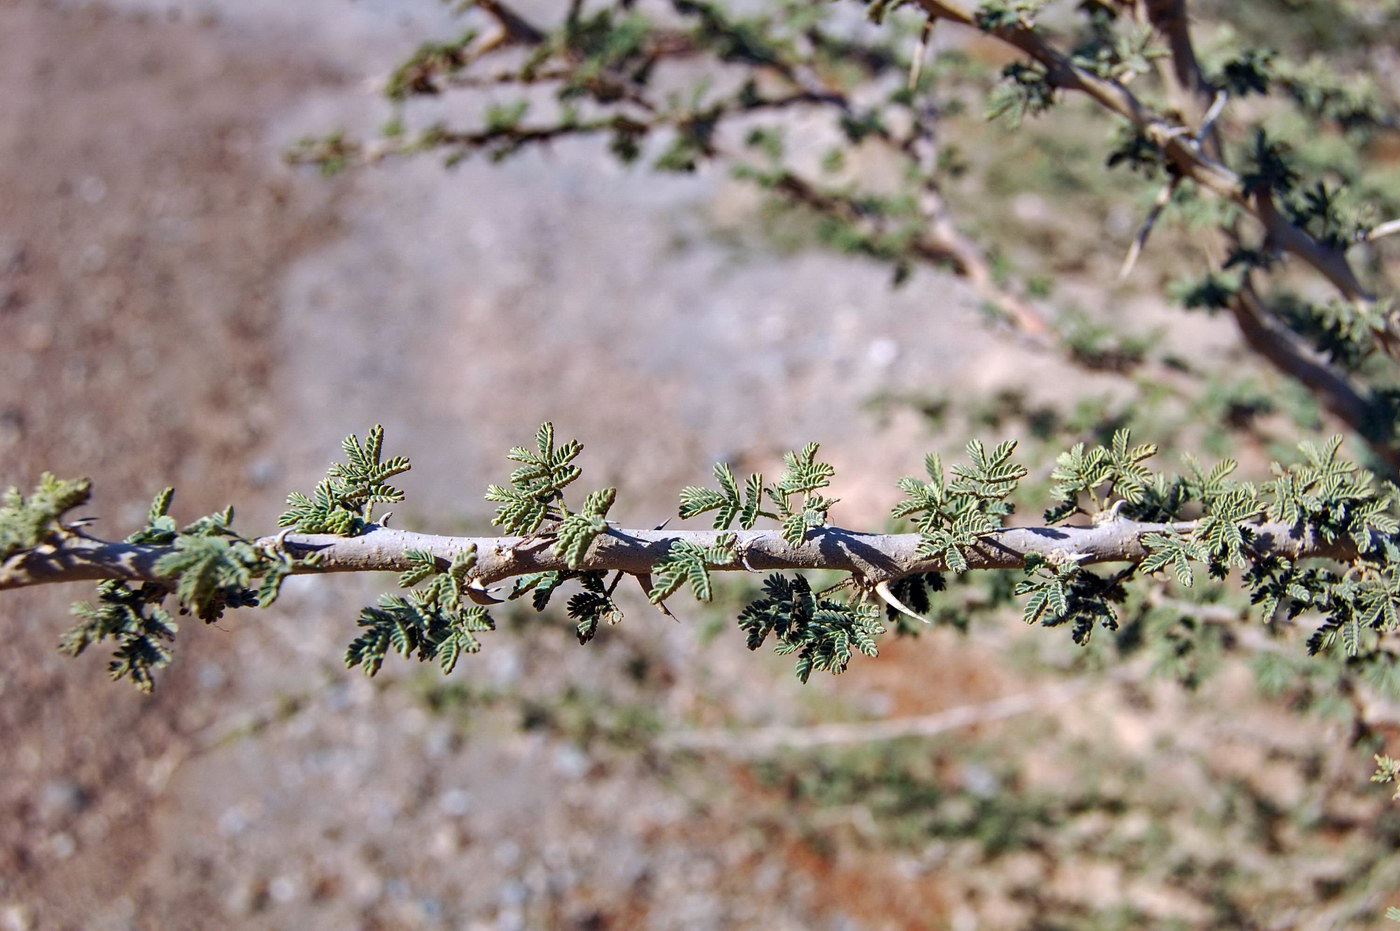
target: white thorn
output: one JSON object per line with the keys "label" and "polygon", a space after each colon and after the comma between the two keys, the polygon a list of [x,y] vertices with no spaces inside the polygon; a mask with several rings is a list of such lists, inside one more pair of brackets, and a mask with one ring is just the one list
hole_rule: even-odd
{"label": "white thorn", "polygon": [[271,546],[272,554],[280,554],[291,555],[286,548],[286,538],[294,531],[294,527],[286,527],[277,533]]}
{"label": "white thorn", "polygon": [[913,611],[896,597],[889,588],[889,579],[876,584],[874,589],[881,599],[897,611],[922,622],[931,626],[931,621]]}
{"label": "white thorn", "polygon": [[1364,241],[1368,242],[1372,242],[1380,239],[1400,232],[1400,220],[1391,220],[1380,224],[1372,228],[1367,234]]}
{"label": "white thorn", "polygon": [[911,70],[908,81],[908,88],[912,91],[916,89],[919,81],[932,36],[937,17],[930,15],[924,23],[911,64]]}
{"label": "white thorn", "polygon": [[1126,503],[1126,499],[1119,499],[1113,503],[1107,511],[1102,511],[1094,516],[1093,521],[1096,525],[1113,522],[1124,519],[1121,515],[1121,511]]}
{"label": "white thorn", "polygon": [[1210,107],[1204,117],[1200,127],[1194,136],[1195,141],[1199,144],[1202,139],[1211,132],[1228,99],[1228,94],[1224,91],[1218,91]]}
{"label": "white thorn", "polygon": [[467,586],[467,593],[469,598],[475,603],[481,605],[492,605],[502,603],[503,599],[498,598],[490,593],[494,590],[489,590],[484,587],[477,581],[473,580]]}

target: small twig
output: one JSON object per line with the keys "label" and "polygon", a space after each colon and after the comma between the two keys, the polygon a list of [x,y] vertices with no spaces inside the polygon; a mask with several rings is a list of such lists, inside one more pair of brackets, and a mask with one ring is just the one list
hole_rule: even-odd
{"label": "small twig", "polygon": [[954,730],[988,723],[1040,710],[1069,701],[1102,684],[1140,679],[1144,673],[1136,663],[1121,668],[1105,679],[1081,678],[984,702],[959,706],[926,715],[885,720],[800,727],[774,726],[737,730],[720,728],[684,731],[663,735],[658,742],[659,748],[670,751],[714,750],[738,757],[762,756],[783,749],[808,749],[817,747],[886,741],[909,737],[931,737]]}
{"label": "small twig", "polygon": [[[1120,269],[1117,280],[1120,285],[1127,280],[1134,268],[1156,223],[1178,187],[1181,179],[1181,175],[1175,175],[1172,179],[1158,194],[1130,248]],[[1216,94],[1210,107],[1204,116],[1201,125],[1191,137],[1198,150],[1203,140],[1209,136],[1228,99],[1228,93],[1221,91]]]}

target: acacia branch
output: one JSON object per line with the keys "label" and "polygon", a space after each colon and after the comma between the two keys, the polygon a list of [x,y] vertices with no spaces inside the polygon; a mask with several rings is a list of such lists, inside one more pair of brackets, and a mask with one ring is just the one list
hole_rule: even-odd
{"label": "acacia branch", "polygon": [[[1362,284],[1342,251],[1325,244],[1291,222],[1280,210],[1268,190],[1248,192],[1239,175],[1196,144],[1189,129],[1145,106],[1123,83],[1100,76],[1073,63],[1070,57],[1052,46],[1041,33],[1027,26],[1009,25],[986,33],[1037,61],[1045,70],[1048,82],[1055,88],[1084,93],[1109,111],[1129,120],[1137,131],[1160,148],[1176,170],[1193,181],[1240,206],[1261,223],[1273,243],[1303,260],[1328,279],[1341,295],[1349,301],[1367,304],[1374,302],[1374,295]],[[971,6],[952,0],[917,0],[926,13],[979,29]]]}
{"label": "acacia branch", "polygon": [[1167,41],[1170,51],[1170,59],[1163,60],[1159,71],[1173,104],[1185,119],[1194,124],[1201,118],[1212,99],[1213,91],[1202,75],[1190,33],[1189,16],[1186,0],[1144,0],[1145,12],[1150,23]]}
{"label": "acacia branch", "polygon": [[[553,550],[551,538],[438,536],[372,525],[368,531],[352,538],[325,534],[286,534],[261,538],[257,544],[315,562],[298,562],[293,571],[298,574],[408,570],[414,566],[408,552],[419,549],[449,563],[458,554],[474,546],[478,556],[471,577],[482,586],[529,573],[553,571],[618,571],[640,576],[649,574],[675,543],[684,541],[703,547],[715,546],[724,534],[718,531],[632,530],[613,528],[598,536],[579,563],[571,567]],[[812,530],[798,546],[787,542],[777,530],[735,532],[735,562],[709,566],[716,571],[830,570],[853,573],[872,583],[947,569],[945,562],[919,553],[919,534],[873,534],[829,526]],[[987,534],[962,552],[970,570],[1023,568],[1032,554],[1060,564],[1137,563],[1148,557],[1145,535],[1173,531],[1189,535],[1195,523],[1143,523],[1120,518],[1085,527],[1014,527]],[[169,581],[154,568],[175,547],[104,541],[66,532],[49,543],[15,554],[0,565],[0,590],[50,583],[100,580]],[[1253,552],[1295,558],[1349,559],[1357,555],[1354,545],[1344,541],[1329,542],[1309,531],[1278,523],[1250,524]]]}
{"label": "acacia branch", "polygon": [[1230,310],[1242,335],[1250,347],[1283,373],[1303,384],[1321,400],[1326,409],[1367,440],[1374,451],[1393,467],[1400,468],[1400,449],[1375,437],[1375,417],[1372,403],[1342,375],[1320,361],[1311,358],[1290,334],[1274,321],[1251,286],[1246,284],[1230,303]]}

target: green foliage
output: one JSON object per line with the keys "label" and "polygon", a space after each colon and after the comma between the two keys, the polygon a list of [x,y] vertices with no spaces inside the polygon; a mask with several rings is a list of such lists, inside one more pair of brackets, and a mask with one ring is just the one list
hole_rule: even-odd
{"label": "green foliage", "polygon": [[1239,55],[1223,64],[1219,77],[1213,82],[1228,92],[1232,97],[1241,98],[1254,94],[1264,95],[1269,92],[1272,73],[1272,64],[1275,54],[1271,49],[1247,48],[1240,51]]}
{"label": "green foliage", "polygon": [[[1400,782],[1400,762],[1386,755],[1376,754],[1374,758],[1376,765],[1376,771],[1371,778],[1371,782],[1387,784]],[[1400,914],[1390,914],[1394,913],[1400,913],[1400,909],[1392,907],[1387,911],[1387,917],[1400,921]],[[1393,798],[1400,799],[1400,788],[1397,788]]]}
{"label": "green foliage", "polygon": [[1008,500],[1027,470],[1010,460],[1017,444],[1013,441],[1003,442],[989,453],[980,441],[972,440],[967,447],[970,465],[953,467],[953,482],[947,482],[940,456],[932,452],[924,459],[928,482],[911,477],[901,479],[898,486],[908,497],[893,508],[892,516],[897,519],[912,518],[921,537],[920,554],[940,559],[951,570],[961,572],[969,568],[962,550],[975,544],[980,535],[1000,529],[1004,517],[1012,513],[1015,507]]}
{"label": "green foliage", "polygon": [[1149,24],[1135,24],[1119,29],[1119,18],[1116,10],[1106,3],[1090,2],[1081,4],[1080,8],[1087,20],[1087,28],[1070,56],[1074,64],[1103,78],[1126,83],[1152,69],[1154,60],[1169,57],[1170,53],[1159,39],[1155,30]]}
{"label": "green foliage", "polygon": [[549,571],[523,575],[516,578],[509,598],[513,600],[519,598],[528,593],[532,595],[532,605],[535,611],[543,612],[547,606],[555,591],[567,580],[577,577],[577,573],[567,572]]}
{"label": "green foliage", "polygon": [[1110,496],[1117,495],[1129,504],[1142,504],[1155,480],[1153,474],[1143,463],[1157,453],[1157,447],[1152,444],[1131,445],[1130,431],[1122,429],[1115,432],[1110,445],[1089,447],[1082,443],[1059,455],[1051,477],[1056,483],[1049,493],[1059,502],[1045,512],[1045,519],[1053,524],[1075,513],[1082,513],[1086,497],[1096,514],[1106,511]]}
{"label": "green foliage", "polygon": [[173,500],[175,489],[167,486],[155,496],[148,511],[146,525],[139,530],[128,536],[127,541],[132,543],[156,545],[167,545],[175,541],[179,534],[177,521],[168,513]]}
{"label": "green foliage", "polygon": [[[721,463],[714,466],[714,474],[720,487],[718,491],[697,486],[687,486],[680,494],[680,517],[687,518],[715,510],[714,529],[726,529],[737,519],[741,528],[752,529],[761,516],[780,521],[783,538],[794,547],[800,545],[810,530],[828,523],[830,509],[837,501],[816,493],[828,485],[835,472],[834,467],[815,459],[819,445],[811,442],[800,451],[788,451],[784,457],[785,469],[775,484],[765,484],[761,474],[752,474],[746,482],[742,497],[733,473],[727,465]],[[761,504],[765,496],[774,510],[765,510]]]}
{"label": "green foliage", "polygon": [[679,517],[686,519],[712,510],[716,511],[713,526],[719,530],[727,529],[737,519],[742,529],[752,529],[760,517],[778,518],[774,513],[762,509],[762,494],[765,488],[762,475],[755,473],[746,480],[742,499],[733,472],[726,464],[718,463],[714,467],[714,475],[720,487],[719,491],[696,486],[688,486],[681,491]]}
{"label": "green foliage", "polygon": [[59,523],[59,518],[68,511],[85,503],[90,495],[90,484],[86,479],[62,480],[45,471],[29,498],[25,498],[17,487],[10,486],[0,498],[0,562],[21,550],[32,548],[64,532]]}
{"label": "green foliage", "polygon": [[1123,165],[1136,173],[1140,173],[1147,178],[1157,178],[1166,168],[1165,154],[1157,144],[1136,130],[1125,129],[1120,132],[1118,144],[1112,149],[1105,162],[1109,168]]}
{"label": "green foliage", "polygon": [[976,25],[985,31],[992,32],[1006,30],[1029,29],[1034,27],[1036,15],[1046,6],[1046,0],[985,0],[979,4],[975,16]]}
{"label": "green foliage", "polygon": [[709,601],[712,593],[708,567],[730,565],[738,559],[735,549],[735,535],[722,533],[713,545],[706,548],[685,540],[674,541],[667,554],[652,567],[653,584],[648,594],[650,603],[659,604],[684,585],[688,584],[695,598],[701,601]]}
{"label": "green foliage", "polygon": [[607,530],[606,514],[616,499],[616,488],[606,488],[588,495],[581,511],[565,515],[558,525],[556,532],[555,552],[564,557],[570,568],[578,568],[588,548],[597,536]]}
{"label": "green foliage", "polygon": [[385,95],[392,100],[399,101],[415,95],[435,95],[441,93],[447,83],[467,66],[470,60],[468,50],[477,37],[475,30],[469,30],[449,42],[423,44],[395,70],[386,84]]}
{"label": "green foliage", "polygon": [[384,594],[376,605],[362,609],[358,622],[361,632],[347,649],[345,656],[347,667],[361,666],[367,676],[375,676],[390,650],[405,657],[414,656],[421,662],[436,660],[445,675],[453,670],[462,654],[479,652],[481,645],[475,634],[495,628],[495,623],[484,607],[470,602],[471,571],[478,560],[475,547],[457,551],[447,564],[425,551],[413,550],[407,554],[412,566],[400,575],[401,588],[427,582],[406,595]]}
{"label": "green foliage", "polygon": [[[584,447],[575,439],[556,447],[553,423],[546,422],[536,431],[536,450],[513,446],[508,455],[509,460],[522,464],[510,475],[510,487],[491,484],[485,500],[500,503],[492,523],[502,526],[508,533],[533,535],[542,531],[554,536],[553,551],[565,559],[570,568],[578,568],[594,540],[608,529],[607,513],[616,500],[616,488],[606,488],[588,494],[579,510],[569,511],[562,490],[579,478],[582,470],[573,463]],[[550,525],[547,530],[541,530],[547,521]]]}
{"label": "green foliage", "polygon": [[771,634],[776,638],[775,652],[781,655],[796,654],[796,675],[805,684],[813,671],[844,672],[856,652],[873,657],[878,655],[875,639],[886,631],[878,622],[879,610],[871,605],[836,602],[813,592],[804,576],[789,578],[774,574],[764,582],[765,596],[750,603],[738,617],[739,627],[746,632],[749,650],[758,650]]}
{"label": "green foliage", "polygon": [[449,608],[427,600],[425,594],[416,589],[408,597],[392,594],[382,595],[377,605],[363,608],[357,624],[364,630],[348,647],[345,656],[347,667],[361,666],[367,676],[375,676],[390,650],[406,657],[415,656],[422,662],[437,660],[444,673],[450,673],[462,653],[474,653],[480,651],[480,643],[473,634],[496,628],[485,608],[473,604]]}
{"label": "green foliage", "polygon": [[568,605],[568,615],[576,621],[576,629],[580,644],[586,644],[595,637],[600,621],[613,626],[622,620],[622,613],[612,598],[612,590],[604,585],[604,572],[581,573],[580,580],[584,590],[570,597]]}
{"label": "green foliage", "polygon": [[1243,568],[1248,565],[1245,548],[1252,538],[1251,530],[1241,525],[1259,515],[1261,507],[1253,487],[1244,486],[1230,489],[1206,502],[1207,511],[1196,524],[1195,536],[1213,566],[1235,566]]}
{"label": "green foliage", "polygon": [[1014,595],[1029,595],[1023,610],[1023,620],[1028,624],[1039,623],[1047,628],[1071,623],[1073,641],[1082,646],[1088,642],[1096,625],[1111,631],[1118,629],[1118,615],[1110,602],[1123,600],[1123,591],[1117,579],[1104,579],[1072,563],[1057,566],[1042,557],[1032,554],[1026,558],[1025,577],[1014,589]]}
{"label": "green foliage", "polygon": [[164,586],[152,582],[133,587],[123,582],[111,580],[99,583],[97,603],[78,602],[73,606],[73,614],[81,620],[60,638],[59,649],[67,655],[77,657],[91,645],[111,638],[117,642],[108,669],[113,680],[128,678],[141,692],[150,693],[155,685],[155,672],[169,663],[172,654],[166,644],[173,641],[178,627],[169,614],[160,607],[168,592]]}
{"label": "green foliage", "polygon": [[1206,561],[1208,557],[1194,538],[1182,536],[1173,530],[1163,533],[1154,532],[1144,535],[1143,542],[1150,550],[1148,557],[1139,565],[1143,572],[1154,572],[1169,568],[1182,586],[1191,587],[1194,581],[1193,563]]}
{"label": "green foliage", "polygon": [[1055,104],[1055,92],[1044,69],[1037,64],[1014,62],[1003,67],[1002,80],[990,95],[987,108],[987,119],[994,119],[1004,116],[1008,117],[1013,126],[1018,126],[1027,115],[1037,115],[1047,111]]}
{"label": "green foliage", "polygon": [[296,491],[287,496],[288,509],[278,518],[278,525],[304,533],[329,533],[341,535],[357,535],[371,522],[374,503],[402,502],[405,494],[386,480],[411,469],[407,457],[395,457],[382,462],[383,427],[375,424],[363,444],[355,434],[346,437],[342,444],[348,462],[332,464],[310,498]]}
{"label": "green foliage", "polygon": [[1386,331],[1386,319],[1392,311],[1391,302],[1360,303],[1336,300],[1319,303],[1283,294],[1278,301],[1281,314],[1293,329],[1298,332],[1331,362],[1350,372],[1361,371],[1365,363],[1376,355],[1379,349],[1377,336]]}
{"label": "green foliage", "polygon": [[524,447],[513,447],[508,454],[509,459],[523,464],[510,475],[510,488],[492,484],[488,488],[486,500],[501,503],[492,522],[512,534],[533,534],[548,517],[559,518],[562,512],[551,508],[562,503],[562,489],[581,475],[581,469],[572,463],[584,447],[574,439],[556,449],[552,423],[544,423],[536,433],[537,450],[531,451]]}
{"label": "green foliage", "polygon": [[1394,512],[1400,492],[1392,482],[1377,483],[1374,475],[1339,457],[1342,437],[1335,436],[1321,446],[1305,441],[1299,445],[1305,459],[1284,469],[1275,464],[1273,468],[1275,478],[1263,486],[1268,518],[1301,528],[1306,526],[1330,542],[1349,538],[1364,554],[1381,548],[1393,559],[1393,538],[1399,529]]}
{"label": "green foliage", "polygon": [[209,624],[221,617],[226,609],[252,606],[267,607],[275,601],[283,581],[299,565],[315,565],[314,559],[298,561],[283,551],[271,549],[241,536],[232,529],[232,507],[201,518],[180,529],[168,512],[175,490],[166,487],[153,499],[145,526],[128,536],[127,543],[171,547],[155,564],[155,572],[169,579],[170,583],[148,582],[136,586],[115,579],[100,583],[97,604],[76,603],[72,612],[81,620],[60,638],[60,651],[76,657],[89,646],[110,638],[117,641],[109,668],[113,679],[129,678],[143,693],[154,689],[156,671],[170,662],[169,645],[179,627],[161,605],[173,590],[181,613],[192,614]]}
{"label": "green foliage", "polygon": [[802,543],[810,529],[825,525],[831,508],[837,501],[815,493],[827,486],[835,471],[831,465],[815,460],[818,444],[809,442],[801,452],[789,451],[784,456],[785,470],[774,487],[764,489],[766,495],[775,506],[782,525],[782,535],[789,544],[796,546]]}
{"label": "green foliage", "polygon": [[1292,190],[1300,179],[1300,174],[1294,169],[1290,145],[1270,137],[1265,129],[1257,127],[1253,135],[1252,147],[1244,156],[1246,167],[1241,176],[1242,187],[1246,196],[1261,193],[1284,193]]}
{"label": "green foliage", "polygon": [[184,535],[176,541],[174,552],[162,558],[156,566],[158,572],[176,579],[176,596],[200,619],[211,622],[221,617],[225,608],[247,606],[257,603],[247,588],[254,576],[252,571],[261,560],[260,554],[253,554],[254,567],[247,565],[241,552],[235,550],[228,540],[216,536]]}

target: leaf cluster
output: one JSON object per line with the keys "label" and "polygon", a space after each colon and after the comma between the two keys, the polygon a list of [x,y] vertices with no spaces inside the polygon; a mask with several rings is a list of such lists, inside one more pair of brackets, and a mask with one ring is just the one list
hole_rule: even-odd
{"label": "leaf cluster", "polygon": [[71,656],[79,655],[90,645],[111,638],[117,642],[109,669],[113,679],[128,678],[143,692],[153,690],[155,671],[167,665],[177,625],[161,605],[173,591],[181,613],[192,614],[209,624],[221,617],[226,609],[251,606],[266,607],[274,602],[284,580],[299,563],[287,553],[258,545],[232,529],[233,508],[202,517],[180,529],[169,512],[174,490],[168,487],[154,497],[145,526],[128,536],[126,542],[173,547],[171,551],[155,563],[156,572],[169,579],[168,583],[149,582],[136,586],[115,579],[99,584],[97,604],[75,603],[73,613],[81,620],[61,637],[59,649]]}
{"label": "leaf cluster", "polygon": [[1400,490],[1391,482],[1377,482],[1375,475],[1340,457],[1341,436],[1334,436],[1321,445],[1305,441],[1299,445],[1304,459],[1285,468],[1273,464],[1274,478],[1263,485],[1269,519],[1289,524],[1301,532],[1305,528],[1331,542],[1348,539],[1367,557],[1392,559],[1396,556],[1394,538],[1400,527],[1396,520],[1395,509],[1400,500]]}
{"label": "leaf cluster", "polygon": [[948,480],[940,457],[932,452],[925,458],[926,482],[913,477],[902,478],[898,485],[908,498],[893,507],[892,516],[897,519],[912,519],[920,536],[919,553],[939,559],[951,570],[961,573],[969,568],[963,550],[975,545],[979,536],[1000,529],[1004,518],[1015,510],[1009,499],[1028,470],[1011,460],[1016,446],[1015,440],[1003,442],[990,451],[977,439],[967,444],[968,464],[954,466],[952,481]]}
{"label": "leaf cluster", "polygon": [[90,483],[87,479],[69,480],[58,479],[50,473],[44,471],[38,484],[27,498],[14,486],[9,487],[0,498],[0,562],[21,550],[33,548],[64,532],[58,519],[68,511],[85,503],[90,495]]}
{"label": "leaf cluster", "polygon": [[[688,486],[681,491],[679,515],[685,519],[715,510],[713,525],[716,530],[728,529],[736,520],[742,529],[752,529],[760,518],[766,517],[780,522],[783,539],[793,546],[800,545],[810,530],[827,524],[830,509],[838,501],[816,493],[829,486],[835,467],[815,459],[820,445],[810,442],[800,451],[788,451],[784,456],[785,469],[775,484],[765,484],[762,474],[755,473],[746,480],[742,496],[736,478],[727,464],[716,464],[713,471],[719,486],[718,490],[697,486]],[[771,510],[764,508],[765,497]]]}
{"label": "leaf cluster", "polygon": [[1036,16],[1046,5],[1046,0],[983,0],[975,13],[975,23],[981,29],[988,32],[997,32],[1007,30],[1034,29]]}
{"label": "leaf cluster", "polygon": [[385,94],[390,100],[401,101],[413,95],[436,95],[442,92],[445,83],[462,72],[471,60],[469,49],[479,35],[475,30],[469,30],[454,39],[444,42],[432,42],[423,44],[392,73],[385,87]]}
{"label": "leaf cluster", "polygon": [[401,588],[427,582],[405,595],[391,594],[382,595],[377,605],[363,608],[357,622],[362,631],[348,647],[345,655],[346,667],[360,666],[368,676],[375,676],[390,650],[406,657],[415,656],[420,662],[437,661],[444,673],[450,673],[463,653],[477,653],[482,646],[474,634],[495,629],[495,623],[483,606],[469,602],[470,573],[477,560],[476,548],[470,547],[457,552],[449,564],[424,551],[411,551],[407,554],[412,566],[400,576]]}
{"label": "leaf cluster", "polygon": [[287,498],[288,508],[278,519],[278,526],[293,528],[300,533],[329,533],[341,535],[357,535],[371,522],[374,504],[396,502],[404,500],[403,491],[389,484],[386,480],[411,469],[408,457],[393,457],[386,461],[382,461],[383,427],[375,424],[362,444],[355,434],[346,437],[342,444],[348,462],[332,464],[310,497],[298,492],[291,493]]}
{"label": "leaf cluster", "polygon": [[[488,487],[486,500],[500,504],[492,523],[503,527],[508,533],[530,535],[546,531],[554,536],[553,550],[573,569],[579,566],[592,542],[607,530],[607,513],[616,500],[616,488],[605,488],[588,494],[579,510],[569,511],[562,490],[580,477],[581,469],[574,462],[584,447],[576,439],[556,446],[553,423],[545,422],[536,431],[536,449],[514,446],[507,455],[510,460],[521,464],[510,476],[509,487],[493,484]],[[551,526],[542,531],[547,521]]]}
{"label": "leaf cluster", "polygon": [[652,604],[659,604],[684,585],[688,584],[694,597],[700,601],[710,601],[712,594],[709,566],[732,565],[738,558],[735,548],[735,535],[727,533],[719,536],[713,545],[706,547],[684,540],[674,541],[665,555],[652,566],[653,584],[647,595]]}
{"label": "leaf cluster", "polygon": [[805,684],[813,671],[844,672],[856,652],[872,657],[879,655],[875,641],[886,629],[878,621],[879,609],[867,604],[838,602],[813,593],[807,580],[800,575],[790,578],[775,574],[763,582],[765,595],[749,604],[738,618],[739,627],[746,632],[748,649],[757,651],[771,634],[776,639],[775,652],[780,655],[796,654],[796,675]]}
{"label": "leaf cluster", "polygon": [[1070,624],[1073,641],[1081,646],[1088,643],[1096,625],[1112,632],[1118,628],[1118,615],[1112,603],[1122,601],[1125,595],[1120,580],[1103,578],[1071,562],[1058,565],[1036,554],[1031,554],[1026,557],[1025,577],[1014,589],[1014,595],[1029,595],[1023,609],[1023,619],[1026,623],[1052,627]]}
{"label": "leaf cluster", "polygon": [[134,587],[122,581],[109,580],[99,583],[96,604],[81,602],[75,604],[71,612],[80,620],[59,639],[59,650],[67,655],[77,657],[91,645],[110,638],[117,641],[108,668],[112,680],[127,678],[142,692],[150,694],[155,684],[155,672],[170,662],[171,654],[168,644],[174,640],[178,625],[160,605],[170,592],[161,584],[147,583]]}
{"label": "leaf cluster", "polygon": [[1110,445],[1088,447],[1082,442],[1058,456],[1050,478],[1056,483],[1049,492],[1058,502],[1046,510],[1045,519],[1051,523],[1057,523],[1076,513],[1085,513],[1083,505],[1089,503],[1095,514],[1107,512],[1110,499],[1116,496],[1129,504],[1139,504],[1145,501],[1154,481],[1153,473],[1143,463],[1157,453],[1155,444],[1131,445],[1131,432],[1125,428],[1115,431]]}

